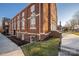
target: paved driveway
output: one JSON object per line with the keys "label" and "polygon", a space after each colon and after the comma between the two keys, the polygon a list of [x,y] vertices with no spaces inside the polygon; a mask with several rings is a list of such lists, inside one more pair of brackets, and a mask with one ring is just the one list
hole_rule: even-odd
{"label": "paved driveway", "polygon": [[67,33],[63,33],[62,35],[61,44],[61,49],[63,52],[59,54],[62,55],[79,55],[79,36],[72,34]]}
{"label": "paved driveway", "polygon": [[7,56],[5,55],[10,56],[23,56],[24,55],[20,47],[18,46],[10,40],[5,36],[0,33],[0,56]]}

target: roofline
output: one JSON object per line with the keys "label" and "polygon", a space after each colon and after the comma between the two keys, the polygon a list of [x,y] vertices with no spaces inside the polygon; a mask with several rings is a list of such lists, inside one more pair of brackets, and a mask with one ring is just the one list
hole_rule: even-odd
{"label": "roofline", "polygon": [[29,3],[28,6],[27,6],[24,8],[13,17],[10,19],[13,19],[21,13],[26,9],[27,9],[33,4],[35,3]]}

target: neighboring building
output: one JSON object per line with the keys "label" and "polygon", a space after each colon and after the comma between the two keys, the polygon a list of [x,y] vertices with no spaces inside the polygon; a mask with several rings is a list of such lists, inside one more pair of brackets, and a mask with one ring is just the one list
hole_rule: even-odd
{"label": "neighboring building", "polygon": [[24,9],[14,17],[13,18],[9,24],[10,28],[9,26],[9,33],[12,35],[18,36],[16,37],[23,39],[21,40],[30,41],[31,42],[35,40],[35,41],[38,40],[42,40],[52,31],[56,31],[57,29],[57,15],[56,4],[54,3],[31,3],[33,4],[29,4],[28,7],[27,7]]}
{"label": "neighboring building", "polygon": [[9,26],[10,18],[3,17],[2,19],[2,23],[3,31],[4,34],[9,34]]}

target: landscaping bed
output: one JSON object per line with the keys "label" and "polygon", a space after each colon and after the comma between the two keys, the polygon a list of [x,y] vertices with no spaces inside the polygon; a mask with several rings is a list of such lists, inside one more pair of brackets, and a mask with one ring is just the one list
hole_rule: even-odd
{"label": "landscaping bed", "polygon": [[10,36],[12,37],[8,37],[9,39],[19,46],[29,43],[30,42],[27,42],[23,40],[19,39],[14,36]]}
{"label": "landscaping bed", "polygon": [[57,56],[58,54],[59,48],[58,50],[59,46],[60,40],[59,38],[50,38],[49,40],[37,42],[31,43],[26,44],[22,46],[21,47],[22,50],[26,57],[27,56]]}

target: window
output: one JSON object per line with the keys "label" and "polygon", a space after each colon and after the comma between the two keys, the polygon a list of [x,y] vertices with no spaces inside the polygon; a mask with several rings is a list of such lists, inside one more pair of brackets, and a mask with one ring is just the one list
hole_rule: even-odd
{"label": "window", "polygon": [[22,29],[25,29],[25,22],[24,15],[24,11],[22,14],[22,21],[21,19],[22,25]]}
{"label": "window", "polygon": [[8,22],[5,22],[5,25],[8,25]]}
{"label": "window", "polygon": [[13,19],[12,21],[12,31],[13,29]]}
{"label": "window", "polygon": [[24,11],[22,14],[22,17],[24,17]]}
{"label": "window", "polygon": [[35,17],[34,17],[30,19],[30,27],[31,29],[35,29],[36,27],[35,26],[36,22]]}
{"label": "window", "polygon": [[18,16],[17,19],[18,19],[17,24],[17,29],[20,30],[20,16]]}
{"label": "window", "polygon": [[35,28],[36,23],[36,19],[34,18],[36,18],[35,14],[34,10],[35,12],[35,6],[34,4],[31,8],[31,12],[32,12],[30,20],[30,27],[31,29],[35,29],[36,27]]}
{"label": "window", "polygon": [[14,30],[16,30],[16,19],[14,19]]}
{"label": "window", "polygon": [[32,14],[35,10],[35,6],[34,4],[31,8],[31,9]]}

